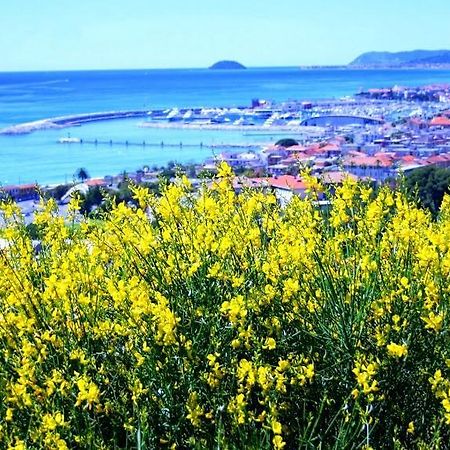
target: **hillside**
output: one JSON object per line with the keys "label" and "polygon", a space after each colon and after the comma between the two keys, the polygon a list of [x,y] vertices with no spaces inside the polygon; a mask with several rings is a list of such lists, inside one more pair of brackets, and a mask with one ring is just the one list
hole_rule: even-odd
{"label": "hillside", "polygon": [[224,69],[231,70],[237,70],[246,69],[246,67],[240,63],[235,61],[228,60],[224,60],[217,62],[208,68],[218,70]]}
{"label": "hillside", "polygon": [[429,57],[414,61],[417,64],[450,64],[450,51],[438,55]]}
{"label": "hillside", "polygon": [[368,52],[361,55],[348,65],[352,67],[356,66],[375,67],[404,67],[419,66],[433,64],[450,64],[450,50],[413,50],[415,51],[393,52]]}

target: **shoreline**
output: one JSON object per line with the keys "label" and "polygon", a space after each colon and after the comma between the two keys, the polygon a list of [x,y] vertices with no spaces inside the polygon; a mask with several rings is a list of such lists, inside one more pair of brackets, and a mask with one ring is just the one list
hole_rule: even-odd
{"label": "shoreline", "polygon": [[[88,123],[103,121],[150,117],[153,110],[133,110],[131,111],[117,111],[90,113],[65,116],[43,119],[19,124],[0,129],[0,135],[7,135],[11,136],[29,134],[35,131],[54,129],[63,129],[73,127],[78,127]],[[221,131],[241,131],[245,132],[252,131],[274,131],[296,133],[301,134],[316,131],[321,127],[312,127],[299,124],[294,126],[284,125],[244,125],[204,123],[168,122],[144,122],[139,122],[138,127],[144,128],[167,129],[183,129]]]}

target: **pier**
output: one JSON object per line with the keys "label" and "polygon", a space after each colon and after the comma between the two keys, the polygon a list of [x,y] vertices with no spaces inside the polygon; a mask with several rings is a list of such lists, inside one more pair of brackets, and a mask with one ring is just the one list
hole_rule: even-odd
{"label": "pier", "polygon": [[235,144],[231,143],[213,144],[205,144],[201,142],[197,144],[193,143],[185,143],[181,142],[177,143],[157,142],[137,141],[125,140],[120,141],[100,139],[95,139],[73,138],[67,137],[69,138],[63,138],[57,141],[58,143],[68,145],[83,145],[106,146],[112,147],[115,146],[127,147],[158,148],[162,149],[167,148],[202,148],[211,150],[215,149],[226,150],[240,149],[253,150],[259,150],[262,146],[258,144],[251,144],[239,143]]}

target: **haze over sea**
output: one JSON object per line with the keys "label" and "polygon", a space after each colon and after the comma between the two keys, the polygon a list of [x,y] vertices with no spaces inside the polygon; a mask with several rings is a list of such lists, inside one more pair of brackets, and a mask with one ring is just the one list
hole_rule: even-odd
{"label": "haze over sea", "polygon": [[[396,85],[417,86],[435,83],[450,83],[450,70],[355,70],[325,69],[303,70],[296,68],[260,68],[237,71],[217,71],[202,69],[63,72],[0,73],[0,128],[20,123],[57,116],[102,111],[180,107],[248,106],[253,98],[281,101],[290,99],[311,100],[349,96],[363,89]],[[212,154],[206,147],[173,148],[154,148],[58,144],[57,139],[69,135],[86,139],[158,142],[176,144],[180,142],[194,144],[266,142],[277,137],[273,135],[250,136],[238,131],[219,131],[139,128],[142,119],[128,119],[93,123],[60,130],[45,130],[18,136],[0,136],[0,181],[3,185],[36,181],[42,184],[71,181],[76,168],[85,167],[93,177],[119,173],[124,170],[133,171],[145,165],[163,165],[172,159],[181,162],[200,162]]]}

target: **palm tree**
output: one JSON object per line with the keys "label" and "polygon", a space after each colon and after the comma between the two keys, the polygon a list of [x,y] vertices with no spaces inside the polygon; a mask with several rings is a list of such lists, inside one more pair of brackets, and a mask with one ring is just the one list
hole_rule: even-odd
{"label": "palm tree", "polygon": [[86,169],[84,168],[79,168],[74,174],[76,178],[83,182],[89,178],[90,178],[88,173]]}

